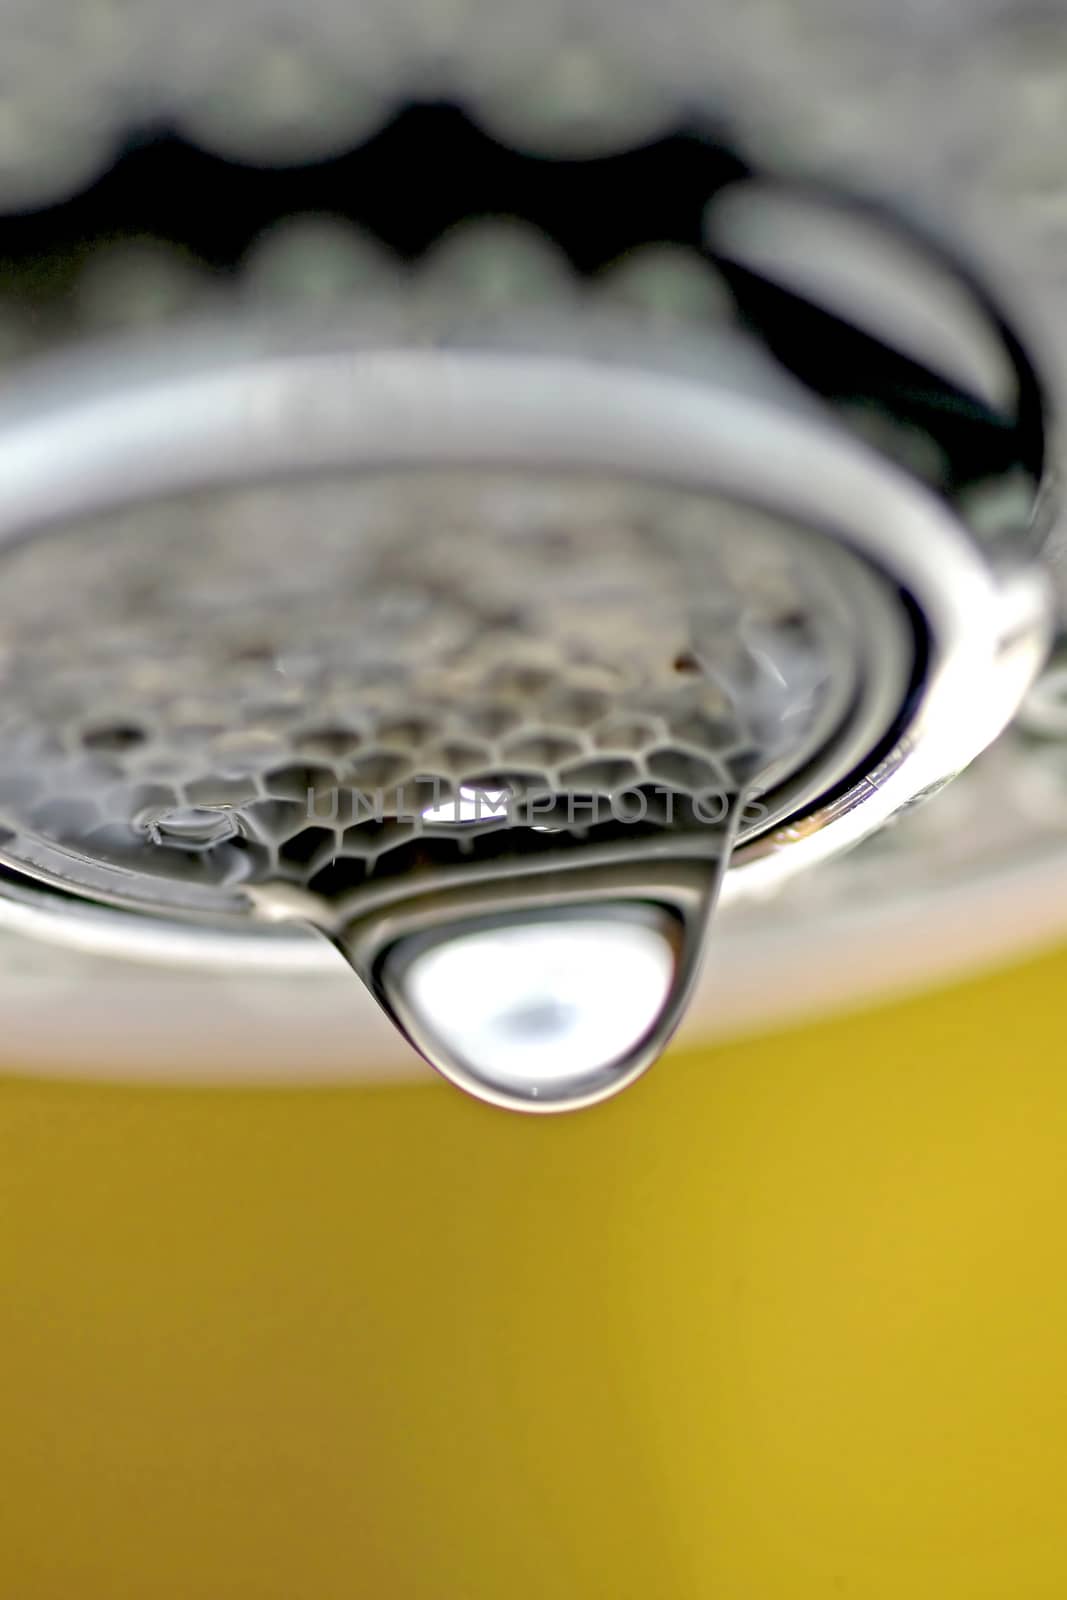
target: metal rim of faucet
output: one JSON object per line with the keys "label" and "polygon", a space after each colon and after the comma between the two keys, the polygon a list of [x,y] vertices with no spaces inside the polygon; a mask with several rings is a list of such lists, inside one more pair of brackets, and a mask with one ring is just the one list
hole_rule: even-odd
{"label": "metal rim of faucet", "polygon": [[[684,376],[502,347],[479,350],[477,336],[458,333],[448,350],[422,351],[377,338],[339,347],[335,330],[308,349],[277,331],[246,333],[229,356],[212,343],[130,354],[124,372],[95,381],[92,359],[52,365],[0,415],[6,446],[6,498],[0,537],[8,543],[47,523],[138,497],[263,475],[394,462],[521,460],[535,466],[601,466],[723,491],[838,538],[911,598],[930,635],[930,662],[925,679],[889,749],[855,763],[853,778],[823,804],[816,801],[741,847],[723,890],[728,901],[769,894],[794,874],[847,848],[956,774],[1008,721],[1043,658],[1048,632],[1048,599],[1041,576],[1023,550],[1013,565],[1007,549],[994,561],[954,515],[923,487],[828,420]],[[36,928],[92,946],[197,965],[217,953],[220,938],[237,964],[321,966],[301,937],[235,922],[224,931],[87,903],[21,876],[0,894],[0,920],[32,918]],[[525,396],[520,412],[507,403],[518,392]]]}
{"label": "metal rim of faucet", "polygon": [[[745,842],[725,883],[724,898],[738,905],[771,896],[803,867],[829,859],[935,791],[1009,720],[1040,660],[1046,628],[1033,540],[1014,549],[983,547],[979,555],[998,598],[995,606],[971,608],[971,625],[993,628],[987,636],[991,659],[983,660],[956,702],[957,716],[949,715],[942,695],[942,713],[932,716],[923,694],[915,699],[890,748],[856,767],[854,783],[779,820],[772,829]],[[905,202],[935,199],[945,168],[929,183],[916,171],[900,183],[907,162],[894,158],[895,142],[886,138],[885,104],[897,99],[923,27],[900,28],[895,43],[878,33],[874,7],[845,42],[839,79],[827,49],[826,95],[801,95],[832,114],[823,118],[817,110],[802,114],[794,137],[788,137],[799,110],[796,93],[784,95],[785,115],[776,116],[773,63],[784,61],[783,50],[797,48],[802,58],[797,81],[821,82],[814,60],[820,48],[801,47],[784,14],[769,26],[770,63],[760,61],[758,48],[748,62],[763,90],[750,114],[739,91],[720,85],[733,127],[744,132],[744,144],[772,169],[827,176],[839,165],[845,178],[858,178],[860,189],[891,188]],[[215,927],[174,918],[150,918],[117,905],[101,907],[44,882],[33,883],[20,874],[0,901],[0,921],[47,930],[60,941],[198,967],[221,959],[234,968],[260,971],[277,964],[287,970],[322,970],[325,961],[317,948],[285,925],[244,929],[237,923]],[[984,198],[977,217],[956,218],[979,257],[1008,259],[995,235]],[[1017,274],[1011,262],[1004,278],[1027,290],[1039,274],[1032,240]],[[880,74],[868,116],[866,68],[879,61],[883,43],[885,65],[904,66],[904,72]],[[987,37],[993,46],[1011,30],[999,23],[987,31],[976,29],[975,58]],[[1042,283],[1036,295],[1035,327],[1052,302],[1054,285]],[[940,48],[959,35],[946,18],[944,28],[930,30]],[[853,141],[846,127],[862,104],[861,135]],[[750,44],[759,43],[762,24],[758,19]],[[210,145],[213,119],[203,124]],[[738,33],[745,56],[745,28]],[[858,68],[852,83],[848,67]],[[503,106],[496,111],[507,125]],[[861,46],[854,56],[846,46]]]}

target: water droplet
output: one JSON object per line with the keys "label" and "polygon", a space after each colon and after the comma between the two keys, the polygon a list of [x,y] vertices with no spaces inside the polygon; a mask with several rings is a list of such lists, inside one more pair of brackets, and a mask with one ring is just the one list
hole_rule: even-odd
{"label": "water droplet", "polygon": [[681,1015],[699,967],[704,936],[733,841],[741,798],[735,797],[713,816],[677,820],[673,847],[662,836],[615,840],[606,853],[575,843],[531,856],[529,827],[505,828],[496,836],[505,846],[490,864],[470,858],[470,869],[451,866],[439,878],[432,862],[423,861],[408,898],[379,890],[361,910],[359,884],[346,885],[319,913],[293,908],[296,918],[314,922],[339,950],[415,1048],[445,1077],[477,1098],[510,1109],[551,1112],[591,1105],[627,1087],[661,1054]]}
{"label": "water droplet", "polygon": [[628,1060],[635,1046],[653,1029],[670,995],[677,965],[670,928],[659,918],[607,909],[581,916],[540,918],[453,934],[426,947],[396,969],[396,980],[420,1033],[484,1084],[516,1097],[569,1098],[575,1087]]}
{"label": "water droplet", "polygon": [[188,850],[207,850],[233,839],[240,832],[237,817],[231,809],[190,806],[169,811],[146,821],[146,830],[153,843]]}

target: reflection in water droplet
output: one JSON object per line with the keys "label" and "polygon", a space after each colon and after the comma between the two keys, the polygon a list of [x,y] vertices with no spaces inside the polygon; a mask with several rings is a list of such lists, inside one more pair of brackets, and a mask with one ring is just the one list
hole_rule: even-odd
{"label": "reflection in water droplet", "polygon": [[677,960],[665,921],[615,915],[607,909],[579,917],[540,918],[455,934],[422,950],[407,965],[402,978],[404,998],[421,1030],[447,1054],[486,1082],[505,1091],[558,1093],[624,1059],[654,1026],[671,993]]}

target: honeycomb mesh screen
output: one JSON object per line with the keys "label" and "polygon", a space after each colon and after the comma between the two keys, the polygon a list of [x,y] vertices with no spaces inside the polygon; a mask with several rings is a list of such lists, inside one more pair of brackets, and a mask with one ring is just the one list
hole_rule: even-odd
{"label": "honeycomb mesh screen", "polygon": [[555,802],[640,790],[646,827],[683,826],[695,795],[731,796],[758,776],[783,793],[847,718],[855,691],[857,634],[837,568],[853,559],[749,509],[663,487],[615,481],[433,471],[224,490],[149,504],[37,536],[5,554],[0,602],[0,819],[5,859],[77,886],[154,903],[222,903],[243,885],[283,880],[329,895],[418,860],[453,860],[493,846],[509,822],[493,804],[537,794],[541,827],[525,830],[529,848],[558,846],[577,832]]}

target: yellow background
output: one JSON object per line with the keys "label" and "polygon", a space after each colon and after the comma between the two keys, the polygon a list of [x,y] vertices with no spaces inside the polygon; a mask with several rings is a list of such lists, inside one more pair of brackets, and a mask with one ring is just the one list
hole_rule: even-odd
{"label": "yellow background", "polygon": [[7,1082],[0,1093],[0,1592],[6,1600],[629,1600],[926,1600],[1033,1600],[1067,1595],[1067,1089],[1062,998],[1067,958],[1063,953],[934,997],[665,1062],[618,1103],[565,1120],[527,1120],[479,1107],[440,1085],[342,1091],[189,1092]]}

